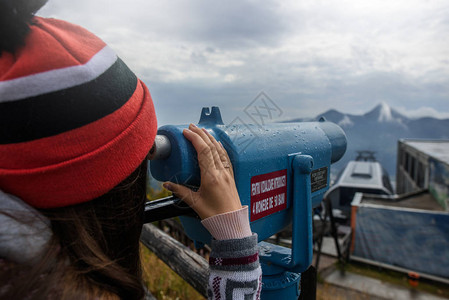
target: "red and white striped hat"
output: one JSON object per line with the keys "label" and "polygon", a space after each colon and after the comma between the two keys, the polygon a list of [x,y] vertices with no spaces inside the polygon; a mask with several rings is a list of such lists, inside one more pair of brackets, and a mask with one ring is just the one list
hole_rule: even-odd
{"label": "red and white striped hat", "polygon": [[59,20],[35,17],[24,46],[13,54],[5,52],[0,55],[0,189],[21,198],[34,207],[45,208],[61,207],[88,201],[106,193],[132,173],[145,158],[153,143],[157,128],[156,117],[151,97],[147,88],[104,42],[94,35],[81,27]]}

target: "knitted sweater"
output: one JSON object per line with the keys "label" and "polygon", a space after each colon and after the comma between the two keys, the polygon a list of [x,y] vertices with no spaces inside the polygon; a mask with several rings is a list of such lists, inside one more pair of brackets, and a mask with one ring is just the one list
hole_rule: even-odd
{"label": "knitted sweater", "polygon": [[212,241],[212,250],[209,261],[210,271],[208,290],[208,299],[260,299],[261,286],[262,282],[262,273],[259,261],[257,249],[257,234],[251,234],[249,224],[247,206],[240,210],[215,216],[202,221],[203,224],[216,239]]}
{"label": "knitted sweater", "polygon": [[262,276],[261,268],[259,264],[258,254],[256,249],[257,241],[257,234],[252,235],[252,236],[240,239],[228,240],[214,240],[212,243],[212,251],[209,261],[210,267],[210,271],[208,291],[208,299],[212,299],[216,300],[223,299],[260,299]]}

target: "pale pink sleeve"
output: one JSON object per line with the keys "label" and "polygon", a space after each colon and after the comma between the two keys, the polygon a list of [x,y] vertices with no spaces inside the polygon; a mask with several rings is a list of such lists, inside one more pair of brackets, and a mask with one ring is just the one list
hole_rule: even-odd
{"label": "pale pink sleeve", "polygon": [[201,221],[203,225],[212,235],[216,240],[239,239],[253,235],[249,224],[248,211],[248,207],[244,205],[241,209],[234,211],[213,216],[205,219]]}

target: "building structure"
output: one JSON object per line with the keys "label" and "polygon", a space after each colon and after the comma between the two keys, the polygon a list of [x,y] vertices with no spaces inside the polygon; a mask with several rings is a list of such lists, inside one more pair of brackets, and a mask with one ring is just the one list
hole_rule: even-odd
{"label": "building structure", "polygon": [[393,191],[388,174],[381,164],[375,159],[374,152],[370,151],[358,151],[359,153],[357,157],[354,161],[350,161],[339,175],[335,183],[329,188],[324,197],[328,199],[332,202],[332,208],[340,210],[344,216],[349,217],[351,214],[351,203],[354,197],[355,193],[359,192],[368,194],[387,195],[392,195]]}
{"label": "building structure", "polygon": [[407,139],[398,140],[396,184],[396,192],[399,194],[405,194],[421,190],[428,189],[437,202],[443,207],[443,209],[449,211],[449,140],[429,140]]}

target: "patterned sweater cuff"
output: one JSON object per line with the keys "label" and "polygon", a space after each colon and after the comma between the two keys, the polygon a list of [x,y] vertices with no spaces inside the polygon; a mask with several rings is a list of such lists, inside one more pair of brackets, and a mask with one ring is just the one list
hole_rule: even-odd
{"label": "patterned sweater cuff", "polygon": [[209,231],[216,240],[238,239],[246,237],[253,235],[252,234],[249,223],[248,212],[248,207],[244,206],[239,210],[234,211],[217,215],[207,218],[202,221],[203,226]]}
{"label": "patterned sweater cuff", "polygon": [[238,271],[250,271],[259,267],[259,261],[257,243],[257,233],[241,239],[217,240],[212,240],[212,251],[209,259],[209,263],[211,270]]}

